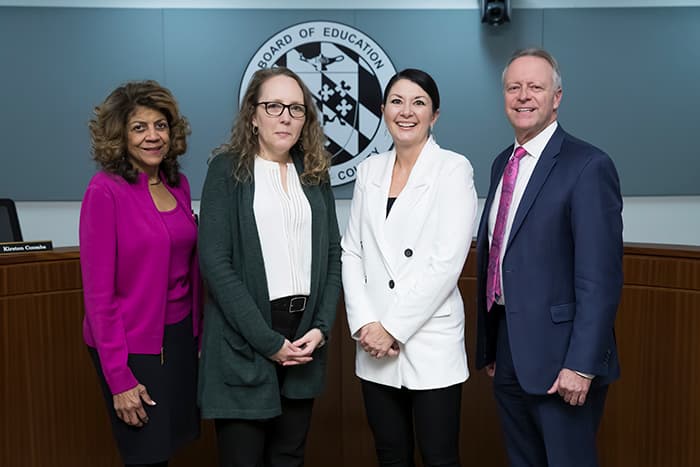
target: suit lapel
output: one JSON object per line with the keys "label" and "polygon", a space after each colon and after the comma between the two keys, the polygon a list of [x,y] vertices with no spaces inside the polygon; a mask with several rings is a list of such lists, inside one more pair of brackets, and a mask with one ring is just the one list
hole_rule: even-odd
{"label": "suit lapel", "polygon": [[511,229],[506,249],[509,247],[527,215],[556,162],[561,149],[564,133],[560,126],[559,126],[547,144],[537,163],[524,192],[516,212]]}
{"label": "suit lapel", "polygon": [[390,215],[386,217],[386,207],[393,169],[397,155],[393,149],[389,154],[385,164],[381,170],[376,170],[367,184],[368,190],[368,205],[371,206],[370,225],[382,256],[382,261],[391,275],[395,275],[394,259],[392,253],[396,246],[401,244],[407,235],[417,235],[423,225],[416,225],[416,220],[426,217],[413,212],[417,205],[429,190],[430,185],[431,173],[439,163],[436,159],[439,146],[430,138],[425,146],[412,170],[406,185],[392,207]]}
{"label": "suit lapel", "polygon": [[425,221],[429,216],[430,206],[426,199],[429,195],[431,187],[436,181],[436,177],[432,174],[441,166],[439,147],[431,137],[425,145],[412,169],[406,184],[397,198],[389,215],[385,220],[386,257],[396,270],[398,264],[406,264],[405,260],[400,262],[398,256],[403,260],[403,247],[418,244]]}
{"label": "suit lapel", "polygon": [[489,215],[494,199],[496,190],[501,179],[508,159],[514,150],[512,145],[498,155],[493,164],[489,192],[485,201],[479,226],[477,233],[477,251],[483,250],[488,252],[488,223]]}
{"label": "suit lapel", "polygon": [[400,238],[416,229],[416,220],[426,217],[413,212],[418,203],[425,194],[433,181],[432,172],[440,163],[437,144],[431,138],[427,141],[410,174],[406,184],[395,202],[390,213],[385,222],[386,228],[390,231],[392,239]]}
{"label": "suit lapel", "polygon": [[415,226],[415,222],[420,216],[416,215],[413,211],[419,201],[429,188],[429,182],[424,178],[417,178],[408,182],[396,200],[385,222],[386,228],[391,230],[392,237],[405,231],[402,225],[408,222],[410,226]]}
{"label": "suit lapel", "polygon": [[395,151],[391,150],[383,166],[379,165],[370,175],[367,185],[367,203],[369,215],[369,226],[382,257],[382,261],[391,275],[393,275],[390,262],[388,261],[387,248],[385,237],[385,218],[387,201],[393,166],[395,159]]}

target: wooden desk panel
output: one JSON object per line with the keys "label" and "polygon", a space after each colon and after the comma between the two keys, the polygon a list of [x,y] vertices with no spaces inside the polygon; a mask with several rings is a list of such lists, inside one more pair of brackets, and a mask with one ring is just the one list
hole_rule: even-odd
{"label": "wooden desk panel", "polygon": [[601,466],[690,467],[700,465],[700,402],[698,398],[700,375],[700,291],[652,287],[626,286],[623,291],[622,300],[616,324],[618,346],[622,370],[622,378],[611,386],[599,435]]}
{"label": "wooden desk panel", "polygon": [[119,466],[96,375],[82,339],[83,296],[80,286],[80,272],[77,250],[68,258],[54,256],[44,261],[29,261],[26,257],[16,264],[5,264],[0,267],[1,282],[7,287],[0,296],[0,346],[2,350],[2,380],[0,384],[0,404],[2,404],[0,430],[3,448],[0,452],[0,465],[10,467],[81,466]]}
{"label": "wooden desk panel", "polygon": [[[0,256],[0,414],[0,466],[21,467],[67,466],[120,467],[95,372],[82,340],[83,311],[78,249],[60,249],[50,252]],[[611,386],[599,438],[602,467],[687,467],[700,465],[700,404],[696,397],[700,372],[700,248],[692,248],[628,245],[625,250],[625,285],[616,327],[622,368],[622,379]],[[373,443],[364,412],[359,382],[354,373],[354,341],[350,339],[341,299],[338,318],[330,342],[328,383],[324,395],[316,401],[307,452],[308,467],[376,467]],[[463,390],[461,446],[463,465],[503,467],[507,465],[489,377],[473,368],[475,337],[475,259],[472,250],[459,283],[466,305],[466,333],[471,375]],[[215,435],[212,422],[203,422],[203,437],[179,453],[170,464],[175,467],[216,465]]]}

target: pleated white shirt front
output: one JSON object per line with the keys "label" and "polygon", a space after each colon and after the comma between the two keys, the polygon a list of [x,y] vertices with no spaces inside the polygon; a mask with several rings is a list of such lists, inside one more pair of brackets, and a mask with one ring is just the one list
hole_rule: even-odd
{"label": "pleated white shirt front", "polygon": [[304,193],[293,162],[287,163],[287,191],[282,184],[281,173],[279,163],[256,157],[254,167],[255,189],[253,207],[262,250],[270,300],[293,295],[310,295],[311,250],[311,208]]}

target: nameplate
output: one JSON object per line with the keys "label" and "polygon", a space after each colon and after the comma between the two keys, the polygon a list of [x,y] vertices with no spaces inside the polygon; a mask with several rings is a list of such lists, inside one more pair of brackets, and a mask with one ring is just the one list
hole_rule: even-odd
{"label": "nameplate", "polygon": [[35,252],[52,250],[53,248],[52,241],[46,240],[42,240],[40,241],[14,242],[0,242],[0,254],[12,254],[28,252]]}

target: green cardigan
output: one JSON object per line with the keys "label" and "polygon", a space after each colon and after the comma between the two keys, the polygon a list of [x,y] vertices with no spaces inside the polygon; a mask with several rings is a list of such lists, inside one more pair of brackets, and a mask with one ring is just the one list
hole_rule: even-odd
{"label": "green cardigan", "polygon": [[[327,345],[315,350],[312,361],[307,364],[289,367],[283,387],[279,390],[275,363],[268,358],[281,348],[285,338],[271,328],[271,315],[264,263],[253,210],[254,182],[238,182],[232,178],[234,155],[220,154],[211,161],[204,186],[200,205],[199,250],[201,268],[208,292],[204,315],[198,394],[203,418],[265,419],[281,415],[280,394],[293,399],[312,398],[320,394],[324,387]],[[339,234],[333,194],[329,182],[318,185],[302,185],[312,211],[312,252],[310,294],[296,337],[300,337],[312,328],[319,328],[327,337],[334,323],[341,282]],[[303,169],[301,159],[293,158],[299,174]]]}

